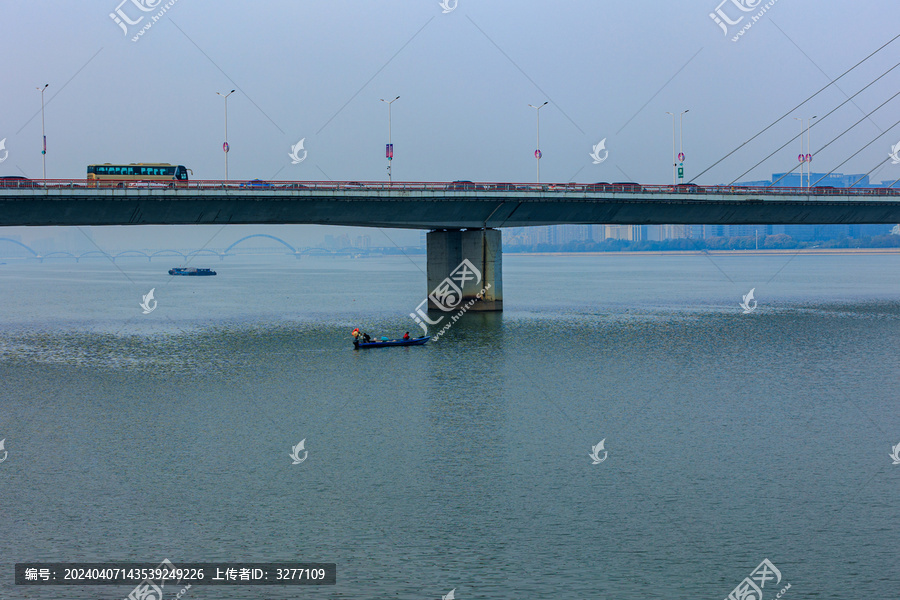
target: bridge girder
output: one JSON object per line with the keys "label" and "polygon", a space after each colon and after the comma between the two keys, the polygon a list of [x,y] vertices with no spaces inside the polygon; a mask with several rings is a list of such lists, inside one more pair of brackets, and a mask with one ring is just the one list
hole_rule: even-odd
{"label": "bridge girder", "polygon": [[312,224],[424,229],[452,229],[572,224],[833,224],[900,223],[900,194],[837,196],[829,194],[694,193],[632,192],[607,193],[526,191],[352,190],[258,190],[174,189],[128,190],[71,188],[27,189],[0,189],[0,226],[211,224]]}

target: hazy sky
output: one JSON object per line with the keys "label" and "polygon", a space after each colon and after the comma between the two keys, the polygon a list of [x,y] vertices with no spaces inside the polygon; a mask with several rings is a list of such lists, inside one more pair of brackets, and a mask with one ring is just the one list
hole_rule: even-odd
{"label": "hazy sky", "polygon": [[[238,89],[228,100],[229,175],[232,179],[335,180],[386,180],[384,149],[388,134],[388,106],[378,99],[401,96],[393,105],[394,180],[534,181],[535,110],[527,105],[550,101],[540,112],[541,181],[669,183],[672,178],[672,113],[690,109],[684,117],[685,167],[690,179],[899,33],[900,1],[882,0],[849,3],[825,0],[728,0],[719,8],[730,19],[744,18],[726,34],[710,17],[720,0],[682,2],[606,0],[556,2],[448,0],[446,14],[437,0],[378,2],[347,1],[125,0],[60,1],[3,0],[0,11],[4,58],[0,64],[0,134],[10,155],[0,164],[0,175],[41,176],[40,94],[35,88],[46,83],[47,177],[84,178],[87,163],[171,162],[188,166],[197,180],[224,178],[224,101],[216,93]],[[895,64],[900,39],[701,178],[700,183],[729,183],[800,131],[795,117],[822,116]],[[883,161],[900,138],[898,97],[816,156],[813,171],[828,172],[884,131],[885,135],[837,171],[867,173]],[[813,152],[900,90],[900,67],[811,130]],[[797,165],[798,140],[740,179],[763,179]],[[889,161],[871,174],[874,181],[898,179],[900,168]],[[113,244],[122,236],[122,228],[94,228],[95,239]],[[608,159],[595,165],[588,153],[605,137]],[[291,165],[289,150],[304,137],[305,161]],[[126,35],[109,15],[118,9],[133,22]],[[292,227],[296,240],[309,232],[318,242],[326,228]],[[124,234],[132,238],[161,237],[160,229],[136,229]],[[134,43],[131,38],[169,3],[169,9]],[[732,37],[768,4],[768,10],[734,43]],[[417,242],[419,233],[399,232],[399,243]],[[210,228],[199,228],[197,238],[206,241]],[[738,4],[757,8],[742,13]]]}

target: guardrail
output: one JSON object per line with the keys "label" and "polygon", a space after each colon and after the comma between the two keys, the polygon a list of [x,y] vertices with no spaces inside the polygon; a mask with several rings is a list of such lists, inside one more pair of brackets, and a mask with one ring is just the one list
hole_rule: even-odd
{"label": "guardrail", "polygon": [[540,184],[497,182],[379,182],[289,181],[228,181],[216,180],[164,181],[106,180],[101,181],[77,180],[7,178],[0,180],[0,189],[78,189],[115,190],[169,189],[257,191],[297,191],[302,190],[345,191],[490,192],[530,192],[561,193],[640,193],[744,195],[784,196],[810,195],[861,196],[900,196],[900,188],[839,188],[823,186],[810,188],[721,185],[712,186],[688,184],[672,185],[646,185],[634,183],[556,183]]}

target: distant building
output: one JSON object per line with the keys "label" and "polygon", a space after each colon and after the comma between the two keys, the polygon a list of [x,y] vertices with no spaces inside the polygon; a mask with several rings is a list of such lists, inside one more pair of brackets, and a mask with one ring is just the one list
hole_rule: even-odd
{"label": "distant building", "polygon": [[526,245],[548,244],[555,243],[555,235],[550,226],[540,226],[534,227],[525,228],[525,235],[524,239]]}
{"label": "distant building", "polygon": [[642,227],[638,225],[603,225],[604,230],[603,239],[597,239],[597,241],[602,241],[605,239],[611,239],[631,241],[643,241],[643,236]]}
{"label": "distant building", "polygon": [[589,225],[560,225],[554,227],[557,240],[556,244],[564,244],[572,242],[585,241],[592,241],[592,227]]}
{"label": "distant building", "polygon": [[[336,237],[330,234],[326,234],[324,237],[324,242],[322,246],[326,249],[331,250],[337,250],[354,247],[351,243],[350,237],[345,233]],[[362,237],[368,237],[367,235]]]}
{"label": "distant building", "polygon": [[[695,237],[700,237],[704,226],[674,225],[648,225],[642,239],[649,241],[662,241],[670,239],[677,239]],[[695,233],[694,228],[699,228]]]}
{"label": "distant building", "polygon": [[800,174],[795,172],[790,174],[778,173],[772,175],[772,182],[778,181],[777,187],[803,187],[807,185],[814,186],[825,186],[845,188],[854,187],[871,187],[868,175],[862,174],[856,174],[846,175],[839,173],[818,173],[804,174],[802,184],[800,178]]}
{"label": "distant building", "polygon": [[[852,237],[885,235],[890,228],[888,225],[720,225],[703,226],[705,238],[717,235],[732,237],[748,237],[784,234],[801,241],[808,241]],[[872,184],[866,174],[817,173],[803,174],[802,181],[800,172],[774,173],[769,180],[739,182],[735,185],[761,187],[790,187],[799,188],[808,186],[844,188],[855,187],[887,187],[891,183]]]}
{"label": "distant building", "polygon": [[871,184],[868,175],[862,174],[822,173],[803,173],[802,180],[799,171],[791,173],[774,173],[770,180],[765,180],[738,182],[734,185],[761,187],[788,187],[801,188],[809,186],[847,188],[852,187],[881,187],[888,184]]}

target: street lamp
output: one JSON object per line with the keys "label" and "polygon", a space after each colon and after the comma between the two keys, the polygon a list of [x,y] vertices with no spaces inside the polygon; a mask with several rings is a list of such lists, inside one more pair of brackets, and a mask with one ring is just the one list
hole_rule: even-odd
{"label": "street lamp", "polygon": [[811,167],[812,153],[811,155],[810,137],[809,130],[813,119],[817,118],[817,116],[813,116],[808,120],[807,125],[807,157],[806,155],[807,163],[807,187],[810,188]]}
{"label": "street lamp", "polygon": [[227,98],[236,91],[234,89],[229,92],[230,93],[224,94],[217,92],[216,93],[224,98],[225,102],[225,110],[224,114],[225,122],[225,140],[223,144],[223,150],[225,154],[225,180],[228,181],[228,153],[230,149],[227,139]]}
{"label": "street lamp", "polygon": [[689,111],[689,108],[680,114],[679,133],[679,148],[678,161],[680,165],[679,179],[683,179],[684,172],[683,169],[684,156],[683,149],[683,115]]}
{"label": "street lamp", "polygon": [[800,148],[801,152],[798,156],[798,160],[800,163],[800,188],[805,187],[803,181],[804,164],[805,160],[803,135],[804,133],[803,118],[795,117],[794,116],[794,120],[798,120],[800,123]]}
{"label": "street lamp", "polygon": [[803,163],[811,163],[812,157],[810,152],[809,137],[809,128],[813,119],[817,118],[817,116],[813,116],[807,120],[806,131],[807,138],[806,153],[804,153],[804,145],[803,141],[804,127],[803,123],[805,119],[796,117],[793,119],[800,121],[801,131],[800,136],[801,148],[801,152],[798,158],[801,163],[801,167],[800,178],[801,188],[805,187],[809,187],[811,172],[811,164],[807,164],[806,168],[807,174],[807,181],[806,186],[804,186],[803,179]]}
{"label": "street lamp", "polygon": [[679,177],[678,168],[679,161],[681,161],[682,165],[680,178],[683,178],[683,115],[690,111],[688,109],[681,112],[679,116],[680,129],[679,132],[679,138],[680,150],[676,153],[676,133],[675,114],[666,110],[666,114],[672,115],[673,121],[673,185],[677,185],[677,181]]}
{"label": "street lamp", "polygon": [[539,110],[544,106],[548,104],[548,101],[545,101],[544,103],[538,106],[533,105],[529,104],[528,106],[536,109],[537,121],[537,134],[535,155],[537,166],[537,183],[540,183],[540,160],[542,156],[540,148],[539,125]]}
{"label": "street lamp", "polygon": [[43,173],[42,178],[46,181],[46,146],[47,148],[45,131],[44,112],[44,92],[49,85],[50,84],[45,84],[45,86],[36,88],[41,94],[41,106],[42,128],[42,161],[43,165],[42,169]]}
{"label": "street lamp", "polygon": [[392,179],[391,162],[393,158],[392,129],[392,121],[391,106],[393,102],[399,99],[399,95],[392,100],[388,101],[384,99],[379,99],[383,102],[386,102],[389,107],[389,141],[386,147],[386,157],[389,162],[387,167],[387,171],[389,176],[389,183],[392,183]]}

